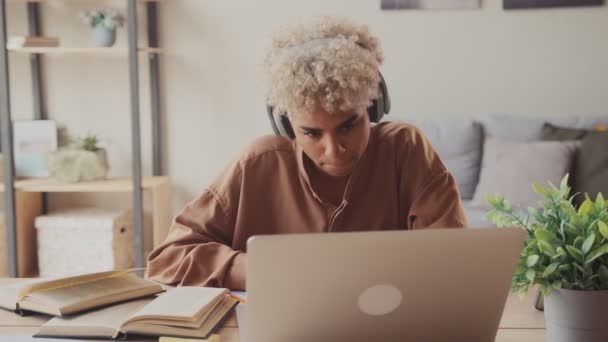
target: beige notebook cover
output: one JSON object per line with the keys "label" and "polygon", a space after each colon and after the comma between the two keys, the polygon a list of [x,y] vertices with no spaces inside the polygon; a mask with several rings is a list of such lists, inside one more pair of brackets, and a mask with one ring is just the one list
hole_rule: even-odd
{"label": "beige notebook cover", "polygon": [[229,291],[224,289],[197,287],[178,287],[169,290],[155,298],[139,299],[103,308],[72,317],[54,318],[42,325],[36,335],[38,337],[66,337],[119,339],[131,334],[140,335],[169,336],[207,338],[228,315],[237,302],[229,296]]}
{"label": "beige notebook cover", "polygon": [[0,307],[20,313],[32,311],[58,316],[63,316],[87,310],[105,305],[154,294],[163,291],[160,285],[151,281],[143,279],[132,273],[133,270],[101,272],[70,277],[50,279],[33,279],[15,284],[0,287]]}

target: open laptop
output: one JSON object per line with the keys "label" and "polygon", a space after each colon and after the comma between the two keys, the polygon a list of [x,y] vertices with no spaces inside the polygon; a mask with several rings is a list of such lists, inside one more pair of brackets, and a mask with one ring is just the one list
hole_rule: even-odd
{"label": "open laptop", "polygon": [[240,340],[245,342],[400,341],[494,341],[511,282],[525,237],[525,230],[517,228],[502,229],[433,229],[417,231],[384,231],[320,234],[257,236],[248,240],[247,304],[239,307]]}

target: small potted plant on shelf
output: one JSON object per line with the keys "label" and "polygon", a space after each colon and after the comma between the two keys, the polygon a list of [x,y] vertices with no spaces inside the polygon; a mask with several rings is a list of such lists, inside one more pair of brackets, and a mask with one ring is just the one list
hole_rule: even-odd
{"label": "small potted plant on shelf", "polygon": [[95,46],[106,47],[110,47],[115,43],[116,37],[116,30],[123,25],[124,18],[114,9],[106,8],[108,9],[92,10],[85,11],[80,13],[81,20],[92,28],[92,36]]}
{"label": "small potted plant on shelf", "polygon": [[512,280],[512,290],[523,295],[532,287],[539,286],[545,296],[544,304],[547,338],[548,342],[593,342],[608,341],[608,327],[604,321],[608,314],[608,203],[600,192],[594,201],[585,193],[586,200],[577,208],[573,203],[566,174],[558,188],[551,184],[547,187],[536,184],[532,188],[542,197],[539,208],[529,208],[527,213],[513,209],[507,200],[500,196],[489,196],[488,201],[492,208],[485,217],[500,227],[519,226],[526,230],[528,234],[515,275]]}
{"label": "small potted plant on shelf", "polygon": [[92,134],[87,134],[86,136],[74,139],[65,147],[60,148],[56,151],[48,153],[46,157],[47,168],[51,177],[62,182],[73,182],[97,180],[106,178],[109,169],[106,150],[98,146],[98,137]]}

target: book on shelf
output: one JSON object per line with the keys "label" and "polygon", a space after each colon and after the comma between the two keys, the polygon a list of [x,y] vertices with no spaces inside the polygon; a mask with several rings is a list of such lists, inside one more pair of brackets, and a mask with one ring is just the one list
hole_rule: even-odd
{"label": "book on shelf", "polygon": [[13,284],[0,287],[0,307],[23,315],[28,312],[35,312],[58,316],[63,316],[73,314],[106,305],[155,294],[164,290],[158,283],[138,277],[132,270],[119,270],[86,274],[82,275],[49,279],[30,279]]}
{"label": "book on shelf", "polygon": [[232,309],[237,305],[238,301],[232,298],[227,289],[202,287],[186,287],[171,288],[157,296],[138,299],[90,311],[82,314],[69,317],[56,317],[43,324],[34,337],[73,338],[87,339],[91,338],[114,339],[122,339],[132,335],[169,336],[195,338],[208,338],[228,316]]}
{"label": "book on shelf", "polygon": [[57,37],[37,36],[12,36],[8,38],[7,45],[8,49],[14,48],[33,47],[57,47],[59,44],[59,40]]}

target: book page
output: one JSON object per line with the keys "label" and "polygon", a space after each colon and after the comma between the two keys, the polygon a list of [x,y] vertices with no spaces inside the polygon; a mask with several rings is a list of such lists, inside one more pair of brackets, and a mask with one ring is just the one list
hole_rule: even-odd
{"label": "book page", "polygon": [[34,284],[33,285],[24,287],[19,294],[19,300],[20,300],[28,295],[33,293],[68,287],[86,283],[94,282],[103,279],[124,276],[136,270],[134,269],[130,269],[128,270],[124,270],[101,272],[68,277],[49,279],[42,279]]}
{"label": "book page", "polygon": [[23,289],[36,283],[44,281],[40,279],[24,279],[15,282],[9,285],[5,285],[0,287],[0,307],[13,311],[17,309],[17,303],[19,299],[21,293]]}
{"label": "book page", "polygon": [[140,316],[134,320],[129,321],[127,325],[122,326],[128,329],[132,323],[135,324],[139,324],[140,323],[148,325],[161,325],[177,327],[190,328],[200,328],[203,321],[214,314],[214,312],[218,310],[218,308],[222,306],[222,301],[217,301],[213,305],[209,305],[201,312],[196,320],[192,320],[176,319],[173,317],[157,318],[147,317],[143,320]]}
{"label": "book page", "polygon": [[128,317],[155,298],[148,297],[101,308],[81,314],[68,317],[56,317],[41,326],[36,336],[66,336],[89,337],[100,337],[113,338],[117,336],[121,325]]}
{"label": "book page", "polygon": [[178,326],[173,326],[168,323],[164,325],[156,324],[150,324],[145,320],[134,322],[122,327],[122,331],[126,332],[127,336],[132,333],[148,335],[164,335],[186,337],[191,337],[204,338],[208,337],[210,333],[216,330],[220,323],[226,318],[230,311],[239,302],[227,296],[221,296],[222,300],[218,304],[216,308],[210,313],[208,317],[201,318],[199,322],[195,328],[190,328]]}
{"label": "book page", "polygon": [[133,315],[127,322],[131,322],[147,318],[153,318],[192,321],[196,321],[199,316],[211,305],[222,299],[228,293],[228,289],[219,288],[197,287],[185,287],[177,287],[169,290],[165,293]]}
{"label": "book page", "polygon": [[150,291],[144,291],[143,295],[155,293],[161,291],[160,286],[151,281],[140,278],[136,275],[132,274],[127,274],[122,276],[108,278],[76,285],[33,293],[20,302],[21,306],[27,309],[36,310],[36,304],[68,310],[75,310],[79,308],[84,309],[96,306],[128,299],[141,296],[143,294],[138,294],[137,290],[141,289],[150,288]]}

